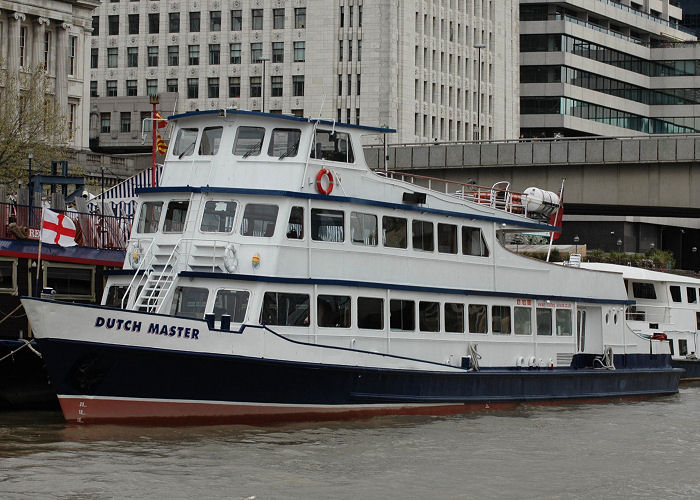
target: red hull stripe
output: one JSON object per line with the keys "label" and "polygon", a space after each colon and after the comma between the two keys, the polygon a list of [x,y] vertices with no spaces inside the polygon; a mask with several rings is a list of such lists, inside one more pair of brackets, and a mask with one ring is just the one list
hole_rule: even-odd
{"label": "red hull stripe", "polygon": [[[158,400],[69,396],[59,395],[59,401],[66,421],[70,423],[88,424],[103,423],[118,423],[174,425],[215,424],[229,423],[259,425],[281,422],[342,420],[357,419],[386,415],[449,415],[481,410],[501,410],[516,407],[518,402],[450,404],[346,405],[295,405]],[[591,398],[574,400],[540,401],[532,403],[538,405],[552,405],[609,402],[612,398]],[[645,397],[626,397],[613,399],[639,400]]]}

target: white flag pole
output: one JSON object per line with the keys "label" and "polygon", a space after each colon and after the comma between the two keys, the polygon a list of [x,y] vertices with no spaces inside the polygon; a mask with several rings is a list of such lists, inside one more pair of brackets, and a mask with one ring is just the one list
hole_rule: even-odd
{"label": "white flag pole", "polygon": [[[563,201],[563,195],[565,178],[562,178],[562,180],[559,197],[560,197],[559,202],[559,207],[556,213],[555,217],[554,224],[556,224]],[[550,256],[553,244],[554,236],[554,231],[550,232],[550,237],[546,259],[546,263],[550,261]],[[563,213],[562,216],[562,221],[559,221],[560,225],[564,224],[563,223]]]}
{"label": "white flag pole", "polygon": [[39,242],[37,263],[36,272],[36,280],[35,291],[34,296],[39,298],[40,294],[39,284],[40,280],[41,258],[42,246],[43,226],[44,220],[44,207],[42,207],[41,214],[41,219],[39,237]]}

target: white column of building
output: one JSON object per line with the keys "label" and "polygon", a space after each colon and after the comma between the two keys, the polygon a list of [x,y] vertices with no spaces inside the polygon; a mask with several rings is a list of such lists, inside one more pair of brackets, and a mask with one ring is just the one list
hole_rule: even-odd
{"label": "white column of building", "polygon": [[17,70],[20,65],[20,30],[21,24],[26,18],[25,14],[15,12],[8,17],[9,22],[8,31],[8,39],[9,45],[7,66],[10,71]]}
{"label": "white column of building", "polygon": [[76,131],[74,137],[74,146],[80,148],[89,148],[90,120],[90,105],[91,101],[90,90],[90,59],[92,36],[92,27],[87,27],[82,30],[83,37],[84,57],[82,57],[83,66],[81,71],[83,82],[83,87],[82,98],[79,103],[78,110],[76,114]]}
{"label": "white column of building", "polygon": [[68,83],[67,78],[68,50],[67,45],[68,31],[71,26],[67,23],[63,23],[57,28],[56,70],[55,89],[56,101],[59,108],[59,112],[65,116],[67,107],[67,91]]}
{"label": "white column of building", "polygon": [[32,62],[33,67],[37,67],[44,62],[43,53],[44,55],[44,45],[46,28],[50,23],[49,19],[42,17],[38,17],[33,27],[33,39]]}

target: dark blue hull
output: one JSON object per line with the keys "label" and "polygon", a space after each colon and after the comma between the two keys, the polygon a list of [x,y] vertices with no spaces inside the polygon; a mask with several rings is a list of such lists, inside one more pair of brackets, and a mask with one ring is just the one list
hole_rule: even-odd
{"label": "dark blue hull", "polygon": [[687,381],[700,380],[700,359],[689,359],[685,360],[677,359],[673,359],[672,362],[673,367],[676,368],[683,369],[685,373],[681,376],[681,380]]}
{"label": "dark blue hull", "polygon": [[[43,359],[34,352],[20,340],[0,339],[0,411],[37,410],[59,410],[59,405],[56,392],[49,382]],[[32,347],[36,349],[36,343],[32,341]]]}
{"label": "dark blue hull", "polygon": [[192,422],[205,420],[257,422],[272,416],[276,420],[306,419],[313,415],[322,418],[393,413],[413,413],[418,408],[468,409],[485,405],[527,402],[558,402],[671,394],[677,392],[681,371],[670,368],[670,357],[642,355],[616,358],[616,365],[635,367],[604,370],[581,368],[528,370],[504,369],[488,369],[477,372],[425,372],[297,363],[253,358],[140,348],[49,339],[40,339],[39,344],[47,359],[49,375],[57,391],[67,420],[79,422],[182,419]]}

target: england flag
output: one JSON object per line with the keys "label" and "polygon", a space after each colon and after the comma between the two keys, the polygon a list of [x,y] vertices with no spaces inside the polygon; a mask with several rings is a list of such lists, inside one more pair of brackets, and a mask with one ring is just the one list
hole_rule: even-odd
{"label": "england flag", "polygon": [[77,245],[75,240],[76,232],[75,225],[71,219],[65,215],[54,212],[48,209],[43,209],[42,214],[42,221],[41,242],[55,244],[65,247]]}

